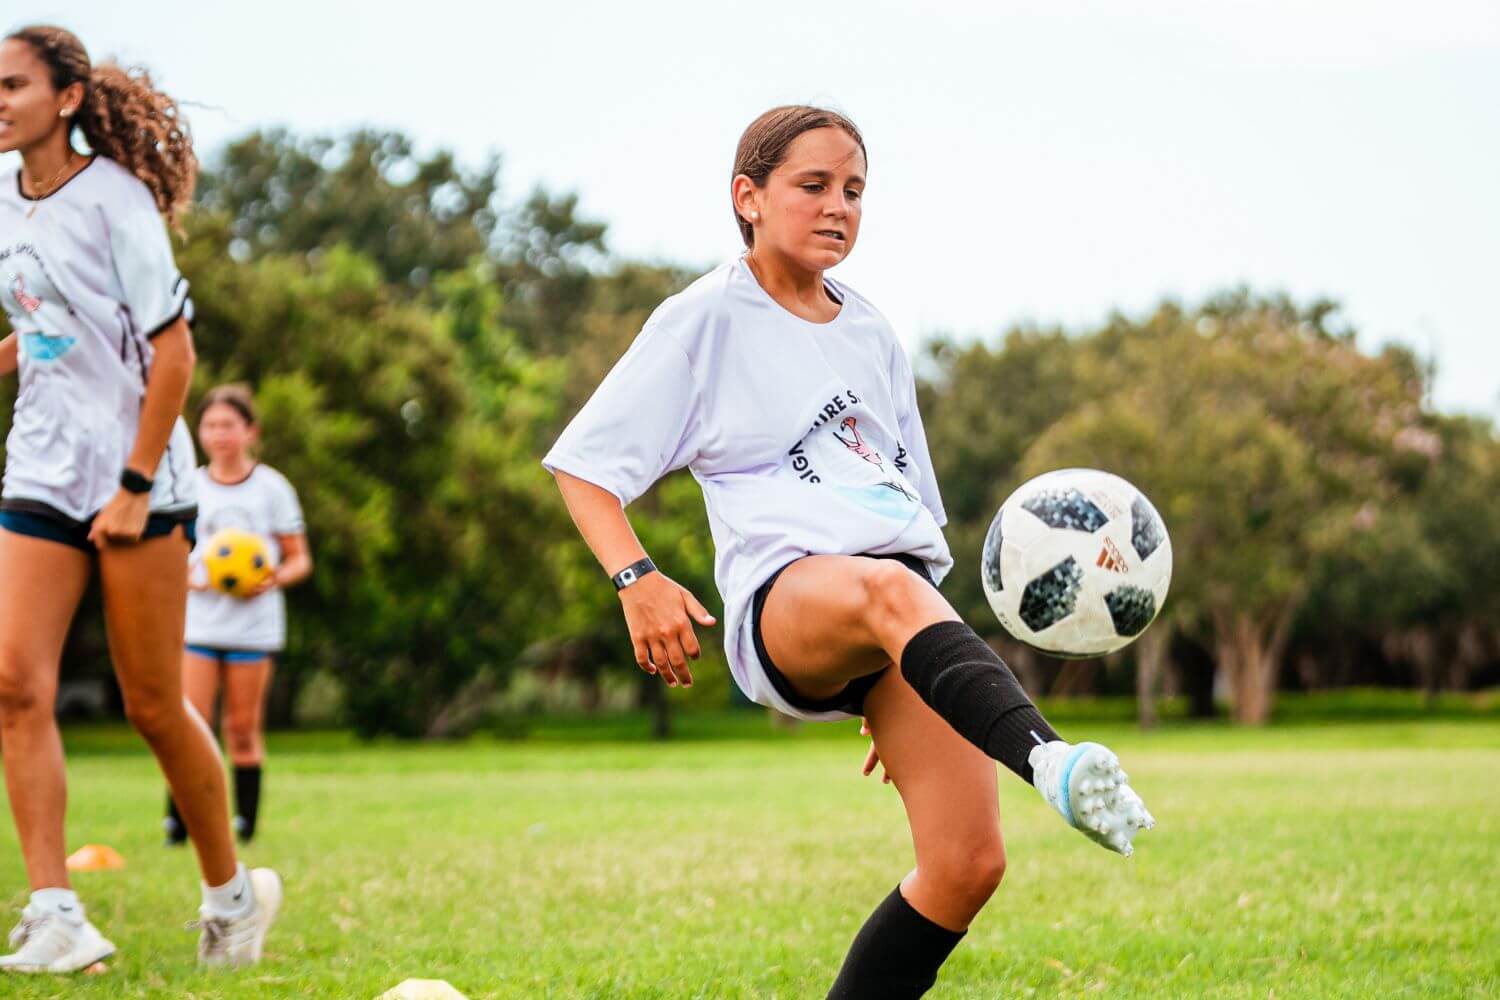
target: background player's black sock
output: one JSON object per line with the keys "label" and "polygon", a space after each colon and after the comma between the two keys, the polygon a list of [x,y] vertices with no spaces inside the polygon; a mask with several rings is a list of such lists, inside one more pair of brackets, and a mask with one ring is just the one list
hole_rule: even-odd
{"label": "background player's black sock", "polygon": [[903,677],[932,709],[965,738],[1029,783],[1034,775],[1027,757],[1039,738],[1044,742],[1061,739],[1042,716],[998,654],[965,623],[948,620],[928,626],[911,639],[902,653],[900,666]]}
{"label": "background player's black sock", "polygon": [[166,836],[169,844],[184,844],[188,838],[187,829],[172,797],[168,791],[166,802]]}
{"label": "background player's black sock", "polygon": [[929,920],[917,911],[903,898],[899,886],[874,911],[856,935],[827,1000],[905,1000],[922,996],[934,983],[939,969],[966,932],[953,932]]}
{"label": "background player's black sock", "polygon": [[234,779],[237,825],[237,832],[242,842],[247,842],[253,838],[256,828],[262,781],[262,767],[258,764],[247,766],[234,766]]}

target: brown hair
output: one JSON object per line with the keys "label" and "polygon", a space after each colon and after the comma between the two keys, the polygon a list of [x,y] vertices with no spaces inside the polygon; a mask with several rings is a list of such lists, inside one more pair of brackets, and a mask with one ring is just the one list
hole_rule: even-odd
{"label": "brown hair", "polygon": [[[759,187],[764,187],[768,176],[783,162],[793,141],[803,133],[815,129],[829,127],[842,129],[859,145],[861,153],[868,159],[861,133],[849,118],[832,110],[804,105],[787,105],[773,108],[759,116],[746,128],[737,145],[732,178],[744,174]],[[734,207],[735,218],[746,247],[752,247],[754,237],[752,224],[739,214],[738,208]]]}
{"label": "brown hair", "polygon": [[240,414],[249,426],[256,426],[259,422],[252,391],[249,386],[243,383],[230,383],[214,387],[205,394],[198,408],[197,414],[199,422],[213,405],[221,404],[229,406]]}
{"label": "brown hair", "polygon": [[149,187],[158,208],[174,228],[191,201],[198,170],[188,125],[175,100],[156,88],[144,68],[126,69],[109,62],[94,67],[81,41],[65,28],[38,25],[22,28],[5,37],[28,43],[49,69],[54,90],[59,91],[77,82],[83,85],[85,96],[73,121],[93,151],[119,163]]}

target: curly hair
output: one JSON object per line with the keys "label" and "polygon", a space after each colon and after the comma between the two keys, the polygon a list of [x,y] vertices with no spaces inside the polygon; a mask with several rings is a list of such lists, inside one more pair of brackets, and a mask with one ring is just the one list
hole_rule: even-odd
{"label": "curly hair", "polygon": [[122,165],[149,187],[159,210],[175,229],[190,204],[198,173],[198,161],[192,147],[190,129],[175,100],[155,87],[148,72],[140,68],[124,68],[112,63],[93,65],[83,44],[74,34],[58,26],[36,25],[20,29],[5,37],[28,43],[50,70],[52,87],[59,91],[75,83],[82,83],[86,95],[73,121],[91,150]]}

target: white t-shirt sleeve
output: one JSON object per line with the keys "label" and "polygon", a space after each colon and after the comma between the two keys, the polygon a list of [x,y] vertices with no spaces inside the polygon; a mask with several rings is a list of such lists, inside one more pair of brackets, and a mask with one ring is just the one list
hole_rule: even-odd
{"label": "white t-shirt sleeve", "polygon": [[700,434],[699,393],[687,353],[679,342],[662,328],[647,325],[560,436],[542,462],[551,473],[560,471],[605,488],[627,506],[667,472],[689,465],[697,455]]}
{"label": "white t-shirt sleeve", "polygon": [[271,531],[276,535],[295,535],[304,533],[306,529],[303,512],[295,489],[285,478],[278,476],[270,496]]}
{"label": "white t-shirt sleeve", "polygon": [[892,386],[899,430],[911,463],[920,470],[920,481],[917,488],[923,503],[928,509],[939,527],[945,526],[947,520],[917,400],[915,378],[904,350],[898,343],[895,348],[892,366]]}
{"label": "white t-shirt sleeve", "polygon": [[118,207],[109,214],[108,222],[110,249],[116,274],[127,306],[137,328],[149,338],[159,334],[180,317],[190,313],[187,282],[176,266],[166,225],[148,190],[141,183],[125,188]]}

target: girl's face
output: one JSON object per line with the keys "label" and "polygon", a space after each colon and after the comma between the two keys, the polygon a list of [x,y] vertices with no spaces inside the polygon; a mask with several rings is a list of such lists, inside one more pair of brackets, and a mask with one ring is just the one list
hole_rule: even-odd
{"label": "girl's face", "polygon": [[0,43],[0,153],[29,149],[46,139],[57,129],[66,129],[70,120],[60,114],[66,107],[75,114],[82,98],[82,85],[74,83],[60,91],[53,89],[49,69],[29,43],[18,39],[7,39]]}
{"label": "girl's face", "polygon": [[793,141],[783,162],[768,176],[764,187],[758,187],[745,174],[735,179],[736,206],[744,218],[751,220],[755,232],[753,252],[772,251],[807,270],[821,273],[841,262],[852,250],[859,230],[866,163],[859,144],[844,130],[832,126],[805,131]]}
{"label": "girl's face", "polygon": [[226,403],[215,403],[206,409],[200,420],[198,435],[201,446],[212,461],[236,461],[243,457],[247,457],[258,438],[258,428],[248,422],[238,410]]}

